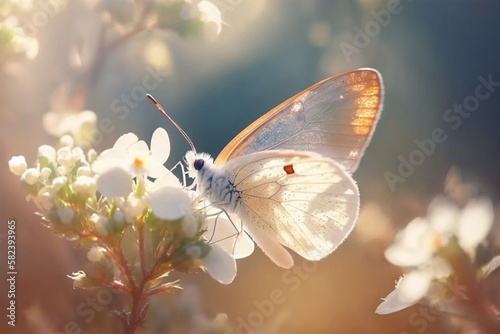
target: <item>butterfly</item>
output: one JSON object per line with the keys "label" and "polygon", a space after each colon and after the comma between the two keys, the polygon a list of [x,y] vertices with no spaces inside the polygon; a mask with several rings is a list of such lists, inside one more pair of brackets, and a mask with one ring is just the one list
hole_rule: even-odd
{"label": "butterfly", "polygon": [[284,268],[291,268],[294,262],[288,248],[308,260],[316,261],[324,258],[334,251],[350,234],[358,217],[360,200],[358,188],[351,175],[357,168],[365,150],[369,143],[381,113],[383,98],[383,87],[381,74],[374,69],[364,68],[343,73],[323,80],[297,94],[266,113],[243,130],[225,147],[214,161],[208,154],[189,151],[185,157],[189,175],[193,178],[198,192],[209,202],[227,215],[231,221],[242,222],[243,229],[271,260],[277,265]]}

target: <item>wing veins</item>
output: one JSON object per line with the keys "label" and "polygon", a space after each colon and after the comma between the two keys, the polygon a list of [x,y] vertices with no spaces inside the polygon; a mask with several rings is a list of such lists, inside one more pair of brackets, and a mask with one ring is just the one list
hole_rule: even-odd
{"label": "wing veins", "polygon": [[[309,203],[332,210],[345,216],[345,217],[349,217],[349,215],[343,212],[333,208],[331,208],[328,206],[324,204],[316,203],[313,202],[315,201],[307,200],[286,200],[281,202],[284,202],[282,203],[299,202],[305,202]],[[314,217],[318,218],[320,217],[316,217],[314,214],[308,213],[308,212],[296,207],[292,205],[290,205],[300,211],[310,215]]]}
{"label": "wing veins", "polygon": [[[249,206],[245,205],[246,209],[247,208],[255,214],[262,222],[267,223],[267,227],[268,226],[278,235],[280,235],[278,231],[276,230],[272,224],[270,224],[265,220],[255,211],[251,208]],[[300,241],[292,234],[291,234],[292,236],[296,241],[296,242]],[[286,212],[286,209],[285,210]]]}

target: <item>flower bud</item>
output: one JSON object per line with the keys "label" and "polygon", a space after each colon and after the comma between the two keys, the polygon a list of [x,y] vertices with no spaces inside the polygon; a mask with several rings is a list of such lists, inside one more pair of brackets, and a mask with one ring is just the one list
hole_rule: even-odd
{"label": "flower bud", "polygon": [[29,168],[23,173],[21,179],[30,185],[34,185],[38,180],[40,174],[39,173],[37,169],[33,168]]}
{"label": "flower bud", "polygon": [[73,148],[74,144],[74,139],[69,135],[63,135],[60,139],[60,141],[59,142],[61,147],[66,147],[70,149]]}
{"label": "flower bud", "polygon": [[94,224],[95,229],[99,234],[103,236],[107,236],[108,234],[108,218],[105,217],[96,213],[92,214],[89,220]]}
{"label": "flower bud", "polygon": [[66,176],[60,176],[55,178],[54,178],[52,182],[52,189],[53,193],[55,193],[59,191],[60,189],[66,185],[67,180]]}
{"label": "flower bud", "polygon": [[27,164],[25,159],[24,156],[13,156],[9,161],[9,165],[10,171],[14,174],[18,176],[20,176],[25,172],[27,168]]}
{"label": "flower bud", "polygon": [[71,222],[75,214],[74,210],[72,208],[68,207],[64,208],[62,208],[57,210],[57,214],[58,214],[60,220],[63,224],[67,224]]}
{"label": "flower bud", "polygon": [[86,176],[79,176],[76,180],[72,185],[74,191],[83,195],[88,196],[92,196],[96,194],[97,188],[96,180],[92,177]]}
{"label": "flower bud", "polygon": [[103,250],[101,247],[97,246],[93,246],[88,252],[87,255],[87,259],[92,262],[98,262],[102,260],[104,256]]}
{"label": "flower bud", "polygon": [[56,160],[56,151],[52,146],[46,145],[41,145],[38,149],[38,157],[45,157],[51,162],[55,162]]}

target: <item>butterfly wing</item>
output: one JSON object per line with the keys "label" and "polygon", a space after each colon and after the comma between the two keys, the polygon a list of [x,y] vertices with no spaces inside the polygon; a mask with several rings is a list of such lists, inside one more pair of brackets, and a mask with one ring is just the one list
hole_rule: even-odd
{"label": "butterfly wing", "polygon": [[241,230],[241,220],[228,217],[227,213],[223,210],[212,208],[207,210],[206,229],[205,235],[211,239],[209,243],[219,245],[236,259],[240,259],[248,256],[253,253],[255,245],[245,231]]}
{"label": "butterfly wing", "polygon": [[362,155],[370,140],[382,108],[383,88],[382,79],[380,73],[373,69],[359,69],[328,78],[308,88],[287,100],[262,116],[246,128],[231,141],[221,152],[215,162],[218,166],[238,156],[268,150],[281,150],[288,149],[315,152],[335,160],[351,173],[356,170]]}
{"label": "butterfly wing", "polygon": [[242,229],[242,222],[236,217],[229,217],[226,211],[218,208],[198,194],[194,192],[189,192],[193,201],[193,210],[200,212],[204,212],[205,216],[205,225],[202,227],[207,230],[204,235],[209,241],[210,244],[217,244],[230,254],[236,259],[238,259],[246,257],[253,253],[255,245],[247,234]]}
{"label": "butterfly wing", "polygon": [[359,196],[358,189],[354,181],[341,165],[332,160],[311,152],[302,152],[285,150],[258,152],[232,159],[224,165],[224,171],[241,195],[241,208],[236,214],[243,220],[245,229],[252,238],[277,265],[288,268],[294,264],[290,255],[282,246],[286,246],[308,260],[320,260],[335,250],[345,239],[353,228],[358,215],[359,205]]}

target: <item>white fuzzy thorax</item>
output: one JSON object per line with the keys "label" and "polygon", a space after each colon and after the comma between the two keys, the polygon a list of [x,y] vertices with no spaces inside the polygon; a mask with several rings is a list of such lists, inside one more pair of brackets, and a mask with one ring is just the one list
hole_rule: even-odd
{"label": "white fuzzy thorax", "polygon": [[[223,168],[215,165],[211,156],[205,153],[197,153],[190,151],[185,154],[185,159],[190,177],[195,179],[197,190],[206,199],[217,207],[226,210],[230,213],[237,213],[240,202],[240,192],[236,190],[236,189]],[[194,169],[194,164],[197,159],[202,159],[204,163],[203,167],[199,170]]]}

